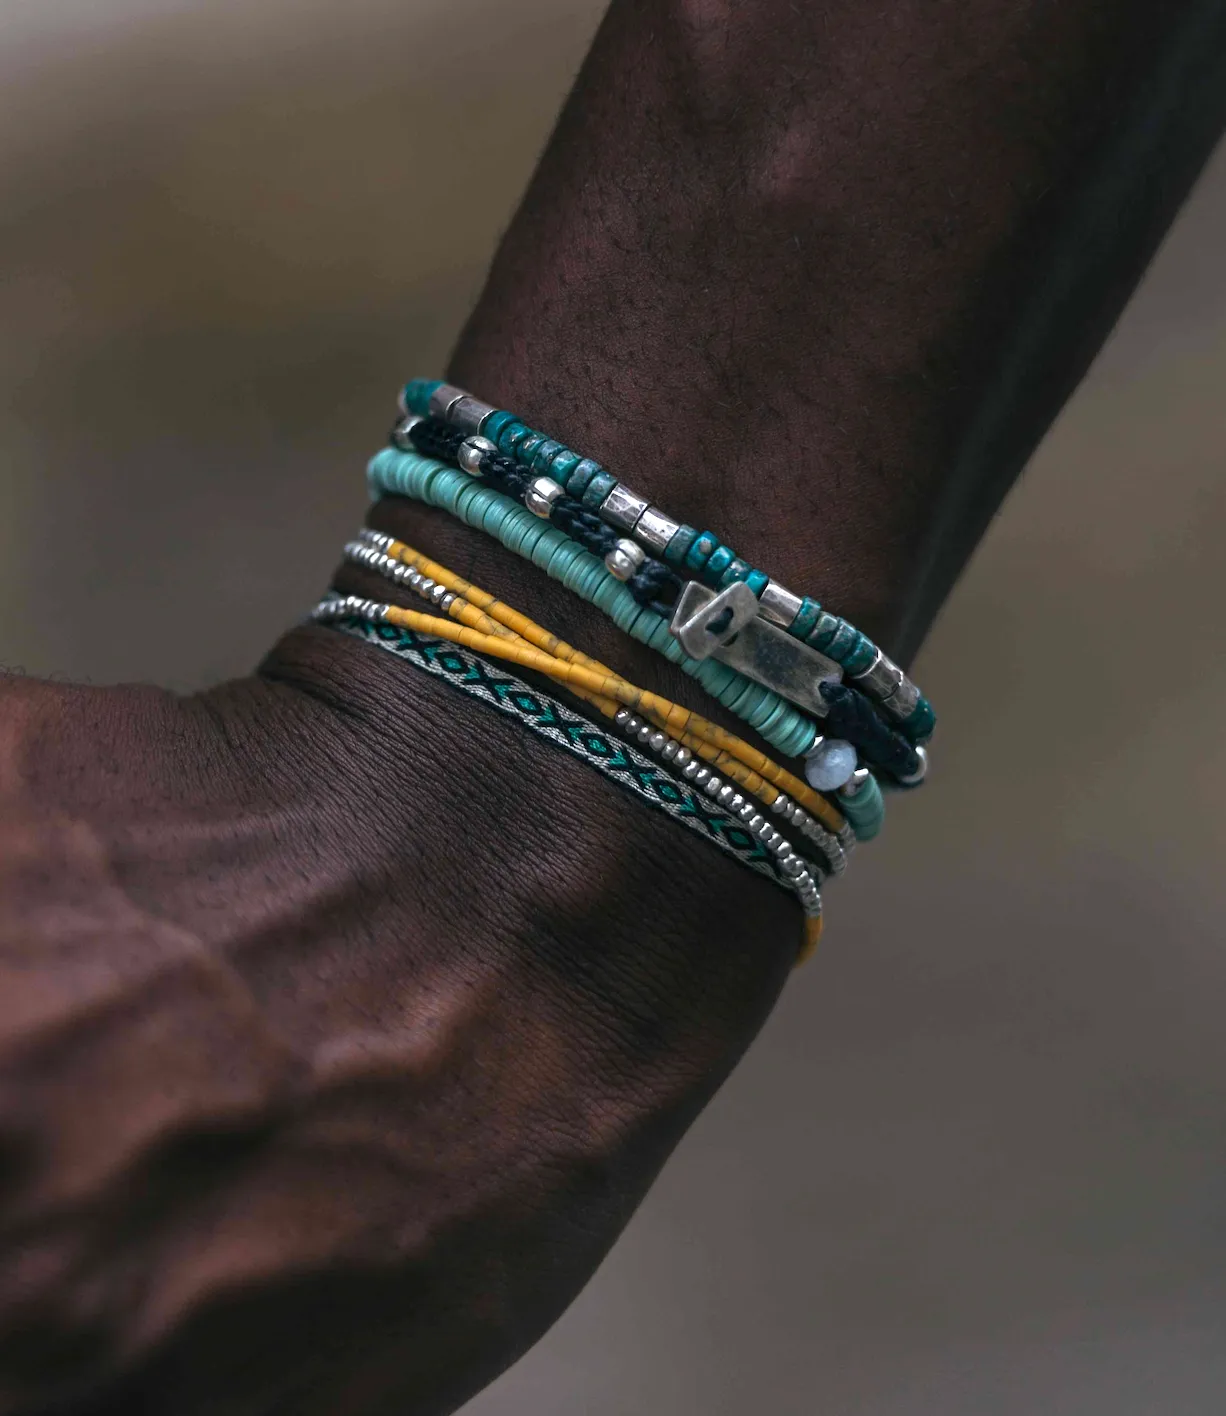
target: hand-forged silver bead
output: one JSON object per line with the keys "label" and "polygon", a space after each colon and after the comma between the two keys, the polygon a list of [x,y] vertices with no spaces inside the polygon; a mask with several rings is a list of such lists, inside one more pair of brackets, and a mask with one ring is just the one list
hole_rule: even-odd
{"label": "hand-forged silver bead", "polygon": [[704,767],[701,767],[696,770],[694,777],[695,782],[700,786],[704,786],[711,776],[710,770]]}
{"label": "hand-forged silver bead", "polygon": [[644,550],[632,540],[624,538],[619,540],[605,558],[605,566],[615,578],[623,582],[629,580],[644,564],[646,558]]}
{"label": "hand-forged silver bead", "polygon": [[661,750],[661,755],[666,761],[675,762],[680,752],[684,750],[674,740],[669,739],[665,744]]}
{"label": "hand-forged silver bead", "polygon": [[536,478],[529,484],[524,497],[524,505],[535,515],[543,519],[548,519],[555,502],[564,495],[564,488],[550,477],[541,476]]}
{"label": "hand-forged silver bead", "polygon": [[498,449],[490,439],[477,435],[466,438],[460,445],[457,455],[458,464],[463,471],[474,476],[480,475],[480,459],[488,454],[497,453]]}
{"label": "hand-forged silver bead", "polygon": [[619,727],[626,727],[632,716],[629,711],[623,707],[618,710],[614,717],[614,723]]}
{"label": "hand-forged silver bead", "polygon": [[718,800],[721,805],[727,806],[731,806],[733,799],[736,795],[735,791],[730,785],[723,785],[718,793]]}
{"label": "hand-forged silver bead", "polygon": [[688,749],[684,747],[678,747],[676,754],[673,760],[676,766],[683,769],[693,762],[693,753]]}

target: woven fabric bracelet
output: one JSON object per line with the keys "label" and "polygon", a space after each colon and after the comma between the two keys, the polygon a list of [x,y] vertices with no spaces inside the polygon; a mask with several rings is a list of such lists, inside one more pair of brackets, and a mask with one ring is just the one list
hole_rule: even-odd
{"label": "woven fabric bracelet", "polygon": [[932,707],[909,678],[876,645],[846,621],[825,611],[816,599],[797,596],[745,561],[715,535],[677,522],[596,463],[522,423],[514,414],[492,407],[463,390],[438,381],[416,379],[404,386],[401,402],[406,414],[438,417],[467,434],[485,437],[501,452],[564,487],[565,491],[629,538],[676,569],[690,573],[715,590],[740,582],[746,584],[759,599],[763,616],[842,666],[846,673],[893,717],[910,740],[920,744],[930,737],[936,722]]}
{"label": "woven fabric bracelet", "polygon": [[584,761],[646,803],[702,836],[746,867],[795,895],[806,915],[804,958],[817,944],[821,931],[820,871],[795,853],[759,812],[742,821],[716,800],[726,783],[709,790],[714,775],[708,773],[702,786],[675,779],[666,769],[517,678],[496,669],[475,654],[459,646],[383,622],[381,613],[389,607],[350,596],[324,600],[311,617],[378,646],[483,702]]}
{"label": "woven fabric bracelet", "polygon": [[448,511],[475,529],[484,531],[607,614],[619,628],[679,666],[726,708],[744,720],[786,757],[803,757],[812,750],[821,734],[814,723],[777,695],[714,660],[691,660],[669,631],[668,619],[636,602],[624,584],[610,575],[603,562],[505,495],[462,472],[416,454],[386,448],[369,463],[368,476],[373,496],[390,493],[409,497]]}
{"label": "woven fabric bracelet", "polygon": [[[817,792],[727,730],[655,694],[642,690],[487,593],[404,543],[382,533],[366,530],[345,548],[346,559],[415,593],[442,613],[480,634],[505,638],[501,656],[541,672],[540,651],[558,661],[551,673],[571,691],[680,769],[696,758],[696,767],[722,771],[789,828],[817,847],[831,873],[841,873],[856,834]],[[571,664],[598,676],[601,693],[592,677],[576,683]],[[645,721],[634,717],[630,708],[644,715]]]}
{"label": "woven fabric bracelet", "polygon": [[[602,557],[609,574],[625,583],[636,600],[669,616],[682,582],[664,564],[647,558],[633,541],[620,537],[594,514],[566,495],[558,483],[525,469],[480,436],[468,436],[440,420],[410,415],[392,430],[392,445],[456,465],[465,473],[476,476],[557,527],[594,554]],[[926,772],[925,751],[891,728],[865,695],[843,683],[820,683],[819,690],[824,733],[819,745],[810,751],[805,771],[813,785],[826,789],[837,788],[849,778],[859,760],[887,773],[895,782],[909,787],[920,784]]]}
{"label": "woven fabric bracelet", "polygon": [[638,709],[655,719],[670,736],[682,738],[688,729],[695,726],[705,746],[728,749],[728,756],[738,758],[781,790],[793,790],[826,826],[842,835],[846,820],[824,799],[752,747],[679,706],[640,689],[602,668],[567,661],[503,635],[490,634],[410,609],[389,605],[380,618],[399,626],[453,641],[473,651],[501,659],[553,679],[581,697],[608,702],[611,717],[620,706]]}

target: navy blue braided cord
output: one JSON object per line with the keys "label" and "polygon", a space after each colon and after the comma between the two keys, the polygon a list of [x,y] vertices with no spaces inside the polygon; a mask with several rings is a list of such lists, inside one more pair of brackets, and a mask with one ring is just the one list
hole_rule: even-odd
{"label": "navy blue braided cord", "polygon": [[[603,559],[615,546],[622,536],[579,500],[564,493],[550,507],[549,521],[590,552]],[[641,569],[625,583],[638,603],[655,608],[667,616],[680,591],[680,578],[661,561],[648,557]],[[428,418],[414,424],[408,436],[423,455],[456,465],[460,446],[469,435],[440,419]],[[478,460],[482,477],[499,491],[522,503],[528,486],[539,475],[499,452],[486,452]]]}
{"label": "navy blue braided cord", "polygon": [[[331,627],[389,651],[512,718],[582,760],[653,807],[708,840],[743,865],[793,894],[792,884],[764,843],[704,794],[673,778],[655,763],[608,732],[468,650],[449,641],[435,639],[398,626],[355,618],[329,622]],[[816,884],[825,875],[815,863],[805,862]]]}
{"label": "navy blue braided cord", "polygon": [[[857,750],[860,760],[901,780],[915,776],[922,765],[913,745],[904,735],[891,727],[863,693],[847,684],[824,685],[821,691],[829,712],[822,729],[826,735],[850,742]],[[576,499],[564,494],[553,503],[549,521],[594,554],[604,557],[619,540],[618,533]],[[627,585],[637,601],[667,614],[680,589],[680,578],[662,562],[649,559]],[[426,418],[414,424],[408,435],[421,454],[456,465],[460,446],[469,435],[438,418]],[[537,474],[501,453],[486,453],[478,459],[483,478],[498,490],[522,503],[527,487]]]}

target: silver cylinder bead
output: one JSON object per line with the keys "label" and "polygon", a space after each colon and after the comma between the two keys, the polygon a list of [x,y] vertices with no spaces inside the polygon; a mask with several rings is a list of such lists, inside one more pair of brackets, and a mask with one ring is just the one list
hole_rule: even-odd
{"label": "silver cylinder bead", "polygon": [[632,532],[641,516],[648,508],[649,504],[646,499],[638,496],[622,483],[618,483],[608,494],[598,508],[598,514],[607,524],[626,532]]}
{"label": "silver cylinder bead", "polygon": [[662,553],[672,539],[681,528],[680,524],[663,513],[657,508],[649,506],[642,512],[633,528],[636,540],[642,545],[655,552]]}
{"label": "silver cylinder bead", "polygon": [[789,628],[802,606],[802,598],[771,580],[762,591],[759,600],[763,617],[784,628]]}
{"label": "silver cylinder bead", "polygon": [[495,411],[494,407],[470,395],[466,394],[451,404],[447,414],[447,420],[454,428],[469,434],[478,434],[487,418]]}
{"label": "silver cylinder bead", "polygon": [[451,407],[463,399],[471,396],[464,389],[444,383],[438,386],[431,395],[429,402],[429,412],[432,417],[447,420]]}

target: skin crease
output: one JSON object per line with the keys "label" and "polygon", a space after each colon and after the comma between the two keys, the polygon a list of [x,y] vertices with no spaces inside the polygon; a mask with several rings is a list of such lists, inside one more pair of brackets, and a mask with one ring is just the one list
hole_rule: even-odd
{"label": "skin crease", "polygon": [[[786,980],[799,935],[799,913],[784,896],[545,745],[388,656],[319,628],[289,633],[255,676],[188,699],[145,688],[80,689],[10,678],[0,683],[0,1413],[354,1416],[450,1412],[535,1340],[586,1281],[687,1126],[752,1039]],[[1221,128],[1226,98],[1226,5],[1038,0],[900,4],[616,0],[454,356],[452,377],[604,461],[679,517],[719,529],[743,553],[909,654],[1002,492],[1085,367]],[[702,698],[541,577],[444,517],[388,501],[372,517],[626,671],[698,707]],[[382,583],[346,570],[337,583],[382,591]]]}

